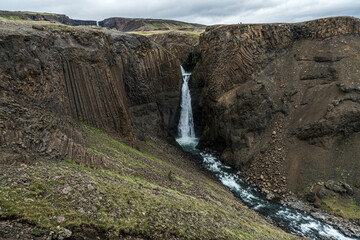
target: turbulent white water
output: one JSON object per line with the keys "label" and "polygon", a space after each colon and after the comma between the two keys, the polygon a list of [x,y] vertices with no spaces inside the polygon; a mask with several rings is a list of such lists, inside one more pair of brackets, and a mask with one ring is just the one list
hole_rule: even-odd
{"label": "turbulent white water", "polygon": [[332,226],[321,221],[302,211],[267,200],[265,196],[256,188],[247,184],[244,180],[240,178],[232,168],[223,164],[214,154],[196,149],[196,146],[198,142],[198,138],[191,138],[183,139],[179,138],[177,140],[184,150],[201,156],[203,160],[203,165],[209,170],[214,173],[217,178],[237,197],[241,199],[247,206],[264,216],[270,217],[277,226],[288,232],[296,235],[313,239],[326,239],[351,240],[355,238],[348,237]]}
{"label": "turbulent white water", "polygon": [[352,238],[346,236],[334,227],[323,222],[302,211],[298,210],[267,200],[265,196],[256,188],[249,185],[237,175],[235,171],[230,167],[223,164],[214,154],[196,149],[196,147],[199,139],[195,138],[191,104],[191,98],[189,90],[188,83],[191,74],[185,72],[182,67],[183,76],[182,97],[181,107],[182,107],[180,120],[178,128],[180,138],[177,139],[178,143],[182,146],[184,150],[201,156],[203,160],[203,165],[215,175],[224,185],[230,189],[233,194],[239,198],[248,206],[262,215],[271,218],[279,227],[288,232],[296,235],[313,239],[328,239],[351,240]]}
{"label": "turbulent white water", "polygon": [[181,65],[181,67],[183,81],[181,93],[181,109],[180,118],[178,126],[178,134],[179,136],[183,141],[195,138],[194,124],[193,120],[193,116],[191,102],[191,97],[190,93],[189,86],[188,84],[191,76],[191,73],[185,71]]}

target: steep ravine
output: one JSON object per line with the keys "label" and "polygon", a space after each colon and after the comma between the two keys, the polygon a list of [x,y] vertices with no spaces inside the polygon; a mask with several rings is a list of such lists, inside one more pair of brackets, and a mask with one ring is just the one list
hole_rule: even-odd
{"label": "steep ravine", "polygon": [[[242,204],[211,175],[195,163],[193,158],[168,143],[177,132],[181,82],[180,62],[173,54],[143,36],[132,35],[97,27],[75,27],[43,22],[10,21],[0,19],[0,178],[0,236],[5,238],[40,239],[262,239],[297,239],[270,224]],[[331,203],[328,197],[340,196],[341,200],[358,199],[357,174],[347,169],[357,169],[356,161],[347,161],[343,169],[342,161],[357,155],[358,103],[357,71],[359,20],[351,18],[334,18],[299,24],[245,25],[210,27],[202,37],[196,53],[198,59],[191,84],[197,135],[201,132],[200,147],[209,147],[220,152],[223,161],[243,171],[249,181],[257,184],[269,198],[278,198],[292,191],[302,197],[304,191],[312,190],[306,195],[317,208]],[[356,223],[358,209],[341,213]],[[336,160],[317,166],[318,158],[324,160],[334,155]],[[313,151],[308,158],[298,157],[309,149]],[[337,146],[336,154],[330,151]],[[183,52],[177,56],[182,60]]]}
{"label": "steep ravine", "polygon": [[0,238],[5,239],[229,239],[298,239],[268,223],[254,212],[248,209],[215,179],[195,163],[191,157],[165,141],[179,104],[181,81],[180,63],[175,57],[142,36],[130,35],[95,27],[71,27],[52,23],[0,20],[0,223]]}
{"label": "steep ravine", "polygon": [[184,71],[182,66],[183,81],[181,103],[181,110],[178,128],[179,136],[176,140],[182,147],[186,151],[190,152],[195,155],[200,157],[203,166],[212,173],[237,197],[245,204],[260,214],[269,221],[273,223],[288,232],[296,235],[313,239],[321,239],[325,238],[336,239],[354,239],[360,237],[360,231],[356,230],[358,228],[341,222],[336,223],[332,222],[333,227],[325,222],[318,219],[325,219],[321,214],[318,215],[290,207],[284,202],[280,204],[274,201],[270,201],[269,197],[259,191],[259,189],[246,183],[243,178],[230,167],[222,163],[216,155],[208,149],[204,150],[197,149],[198,141],[194,133],[194,125],[191,96],[189,86],[189,81],[192,73]]}
{"label": "steep ravine", "polygon": [[196,50],[199,57],[192,76],[191,86],[199,97],[199,108],[203,117],[201,122],[205,127],[199,143],[200,148],[212,148],[220,153],[222,161],[238,169],[248,182],[256,184],[270,198],[285,198],[292,195],[308,201],[316,208],[320,208],[359,224],[360,208],[359,162],[358,135],[360,130],[359,79],[359,41],[360,23],[359,19],[348,17],[338,17],[293,24],[245,24],[208,27],[205,33],[201,36],[199,45]]}

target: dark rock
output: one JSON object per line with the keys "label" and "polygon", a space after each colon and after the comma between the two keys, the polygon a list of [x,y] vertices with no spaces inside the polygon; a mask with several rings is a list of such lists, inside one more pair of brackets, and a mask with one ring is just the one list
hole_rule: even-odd
{"label": "dark rock", "polygon": [[357,188],[360,188],[360,179],[356,179],[355,181],[355,185],[353,185]]}
{"label": "dark rock", "polygon": [[266,199],[271,200],[273,200],[275,197],[274,193],[270,192],[266,195]]}
{"label": "dark rock", "polygon": [[44,30],[44,27],[41,26],[36,24],[33,24],[32,27],[34,29],[42,31]]}
{"label": "dark rock", "polygon": [[330,196],[329,190],[325,189],[327,188],[321,187],[317,193],[315,194],[321,199],[325,199]]}
{"label": "dark rock", "polygon": [[186,34],[179,32],[167,32],[165,33],[151,34],[150,39],[163,47],[173,54],[178,57],[184,68],[189,71],[193,69],[197,61],[199,61],[199,56],[193,53],[192,48],[197,44],[198,39],[192,35]]}
{"label": "dark rock", "polygon": [[321,208],[321,203],[317,201],[316,200],[313,204],[315,208]]}
{"label": "dark rock", "polygon": [[325,182],[325,187],[328,189],[338,193],[345,193],[346,191],[346,189],[344,188],[342,183],[340,182],[338,182],[331,180],[326,183]]}
{"label": "dark rock", "polygon": [[347,194],[351,196],[352,195],[354,194],[354,191],[350,185],[346,183],[342,183],[344,188],[346,189]]}
{"label": "dark rock", "polygon": [[[360,55],[358,47],[359,42],[360,24],[359,19],[348,17],[336,17],[295,24],[242,24],[226,26],[212,26],[207,28],[205,34],[201,36],[199,45],[195,50],[200,60],[194,68],[191,87],[198,93],[204,128],[204,132],[200,139],[199,146],[215,148],[221,140],[222,150],[221,155],[223,161],[241,170],[247,176],[255,176],[257,180],[261,174],[272,177],[270,181],[273,187],[277,183],[283,183],[281,178],[285,172],[287,179],[283,184],[292,192],[301,192],[310,186],[334,174],[335,168],[342,167],[334,150],[335,147],[360,131],[360,110],[357,89],[358,87],[352,79],[360,79],[358,72],[360,64],[350,56]],[[353,147],[340,156],[341,160],[347,163],[344,170],[352,173],[349,182],[359,173],[353,169],[360,169],[360,163],[353,160],[352,151],[357,159],[360,152]],[[359,136],[350,139],[349,146],[358,146],[360,142]],[[279,153],[277,145],[282,145],[282,149]],[[261,181],[255,181],[262,188]],[[335,173],[336,177],[341,177],[339,173]],[[309,151],[313,154],[303,154]],[[268,166],[262,166],[266,162]]]}
{"label": "dark rock", "polygon": [[277,194],[278,193],[269,192],[266,196],[267,199],[272,201],[277,202],[281,201],[282,198],[281,195]]}
{"label": "dark rock", "polygon": [[328,188],[328,189],[338,193],[347,193],[349,195],[353,195],[354,192],[350,185],[346,183],[342,182],[338,182],[331,180],[326,183],[325,182],[325,187]]}
{"label": "dark rock", "polygon": [[104,157],[88,149],[87,145],[84,141],[85,137],[80,125],[91,125],[116,136],[129,145],[133,145],[137,133],[159,136],[165,138],[169,137],[169,130],[176,125],[176,114],[178,110],[182,78],[178,59],[145,37],[134,35],[126,35],[116,32],[109,35],[100,30],[81,28],[74,31],[57,32],[37,31],[27,24],[25,34],[12,30],[10,26],[1,25],[8,31],[0,31],[0,65],[1,88],[0,114],[1,124],[0,143],[5,152],[0,153],[0,160],[7,162],[14,161],[28,162],[41,156],[56,162],[64,158],[95,168],[104,167]]}
{"label": "dark rock", "polygon": [[311,203],[313,203],[317,200],[316,199],[315,193],[311,192],[306,195],[306,200]]}

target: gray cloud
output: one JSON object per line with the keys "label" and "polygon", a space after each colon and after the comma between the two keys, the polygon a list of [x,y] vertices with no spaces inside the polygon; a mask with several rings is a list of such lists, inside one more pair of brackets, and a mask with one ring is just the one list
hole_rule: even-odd
{"label": "gray cloud", "polygon": [[293,22],[309,20],[322,17],[346,15],[360,17],[360,1],[356,0],[272,0],[265,1],[261,0],[184,0],[180,1],[176,0],[125,0],[120,1],[114,0],[49,0],[11,0],[0,2],[0,9],[6,10],[63,13],[73,18],[101,20],[105,18],[118,16],[119,17],[158,18],[180,20],[190,22],[194,22],[206,24],[235,23],[241,22],[246,23],[289,22]]}

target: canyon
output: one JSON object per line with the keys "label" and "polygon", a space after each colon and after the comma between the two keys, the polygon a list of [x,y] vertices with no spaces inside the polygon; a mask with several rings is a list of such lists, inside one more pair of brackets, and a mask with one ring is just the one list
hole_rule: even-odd
{"label": "canyon", "polygon": [[359,49],[357,45],[359,38],[359,19],[347,17],[339,17],[295,24],[241,25],[209,27],[201,39],[197,50],[201,58],[194,70],[192,86],[196,91],[202,109],[203,121],[199,126],[205,129],[200,141],[200,146],[214,148],[220,152],[222,160],[238,169],[265,192],[271,191],[280,195],[291,191],[299,195],[312,194],[312,201],[319,205],[321,201],[317,193],[320,189],[324,189],[324,183],[335,180],[350,184],[349,192],[359,204],[358,174],[355,169],[359,168],[358,156],[359,108],[358,94],[359,84]]}
{"label": "canyon", "polygon": [[[359,135],[360,127],[359,19],[348,17],[329,18],[294,24],[245,24],[208,26],[190,25],[163,23],[168,29],[156,22],[108,19],[97,26],[90,21],[80,22],[31,19],[25,14],[23,20],[0,18],[0,160],[1,183],[0,212],[0,236],[13,239],[20,231],[23,239],[94,239],[186,239],[298,239],[281,230],[242,204],[190,154],[183,152],[177,143],[182,79],[180,65],[194,73],[189,81],[196,136],[200,138],[198,148],[216,151],[221,161],[235,168],[247,182],[256,186],[271,200],[298,198],[309,203],[313,211],[326,211],[344,219],[351,227],[350,234],[358,234],[360,223]],[[127,33],[118,30],[133,31]]]}

